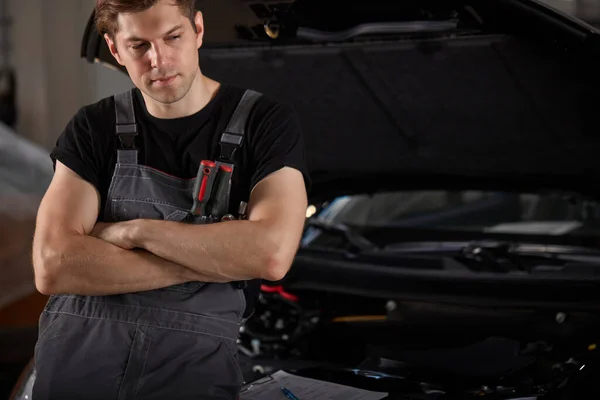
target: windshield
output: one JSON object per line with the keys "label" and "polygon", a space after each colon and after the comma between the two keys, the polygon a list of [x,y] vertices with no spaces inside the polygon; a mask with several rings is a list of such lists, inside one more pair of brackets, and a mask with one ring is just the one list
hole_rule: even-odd
{"label": "windshield", "polygon": [[599,214],[600,210],[598,203],[560,194],[539,194],[487,191],[465,191],[426,190],[422,191],[409,191],[387,192],[370,195],[356,195],[340,197],[322,205],[313,217],[323,221],[358,227],[414,228],[440,230],[487,232],[514,234],[556,235],[594,235],[600,232]]}

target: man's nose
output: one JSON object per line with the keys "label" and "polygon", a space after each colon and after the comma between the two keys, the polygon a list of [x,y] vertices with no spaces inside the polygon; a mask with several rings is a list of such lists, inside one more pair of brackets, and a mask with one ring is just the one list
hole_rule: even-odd
{"label": "man's nose", "polygon": [[167,60],[167,53],[163,47],[159,45],[152,45],[149,53],[151,66],[153,68],[159,68],[165,64]]}

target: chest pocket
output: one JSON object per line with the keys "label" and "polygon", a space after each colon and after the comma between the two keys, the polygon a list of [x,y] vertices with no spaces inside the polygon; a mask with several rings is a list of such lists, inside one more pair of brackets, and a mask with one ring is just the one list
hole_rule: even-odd
{"label": "chest pocket", "polygon": [[171,176],[161,171],[141,165],[127,164],[117,164],[115,169],[108,196],[110,203],[108,219],[114,222],[136,219],[155,219],[185,222],[192,213],[188,213],[192,204],[192,193],[195,179],[186,180]]}
{"label": "chest pocket", "polygon": [[117,222],[138,219],[154,219],[181,222],[193,222],[189,212],[172,204],[164,203],[151,198],[146,198],[142,199],[138,198],[122,197],[124,198],[115,198],[111,199],[111,221]]}

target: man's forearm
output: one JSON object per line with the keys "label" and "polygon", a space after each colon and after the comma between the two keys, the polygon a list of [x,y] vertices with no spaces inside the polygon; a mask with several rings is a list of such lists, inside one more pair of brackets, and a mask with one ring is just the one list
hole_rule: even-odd
{"label": "man's forearm", "polygon": [[158,256],[172,261],[194,270],[217,281],[227,281],[258,279],[274,280],[278,278],[271,272],[277,269],[277,239],[269,236],[268,229],[258,222],[237,220],[204,225],[196,225],[158,220],[136,220],[131,234],[133,243]]}
{"label": "man's forearm", "polygon": [[227,281],[259,279],[274,281],[281,280],[289,271],[299,246],[306,217],[307,200],[303,176],[298,170],[290,167],[284,167],[262,179],[252,190],[248,205],[248,219],[198,225],[171,221],[140,219],[133,220],[123,225],[125,242],[132,247],[140,247],[158,256],[189,268],[218,281]]}
{"label": "man's forearm", "polygon": [[194,280],[205,281],[210,281],[209,278],[178,264],[161,258],[142,249],[126,250],[94,237],[76,234],[72,234],[70,238],[64,238],[60,244],[53,244],[52,250],[45,251],[46,256],[34,261],[44,266],[36,269],[36,273],[45,276],[36,276],[36,282],[49,294],[109,295],[151,290]]}

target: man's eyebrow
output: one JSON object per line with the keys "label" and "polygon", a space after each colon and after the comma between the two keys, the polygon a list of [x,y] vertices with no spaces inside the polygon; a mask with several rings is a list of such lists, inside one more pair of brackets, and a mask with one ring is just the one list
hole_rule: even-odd
{"label": "man's eyebrow", "polygon": [[182,28],[182,25],[177,25],[171,29],[167,32],[166,33],[164,36],[168,36],[174,32]]}
{"label": "man's eyebrow", "polygon": [[[131,36],[127,38],[124,40],[127,42],[134,42],[145,41],[145,39],[134,36]],[[182,28],[182,25],[176,25],[164,34],[163,36],[167,36],[178,30]]]}

